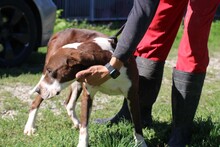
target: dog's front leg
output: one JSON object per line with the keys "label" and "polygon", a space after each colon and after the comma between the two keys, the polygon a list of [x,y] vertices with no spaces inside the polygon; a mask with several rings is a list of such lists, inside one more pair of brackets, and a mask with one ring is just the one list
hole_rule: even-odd
{"label": "dog's front leg", "polygon": [[29,113],[29,116],[25,126],[24,133],[24,134],[29,135],[29,136],[34,134],[36,130],[35,126],[35,122],[37,114],[37,112],[41,103],[43,100],[40,96],[41,95],[37,95],[32,103]]}
{"label": "dog's front leg", "polygon": [[77,128],[78,130],[80,122],[79,121],[76,114],[75,109],[77,100],[79,97],[82,91],[82,85],[81,83],[76,81],[77,82],[72,83],[70,87],[70,93],[68,98],[66,99],[65,104],[66,109],[68,114],[72,121],[74,125],[74,128]]}
{"label": "dog's front leg", "polygon": [[83,94],[81,100],[81,122],[79,138],[79,142],[77,146],[78,147],[88,147],[89,141],[88,127],[89,119],[91,111],[93,99],[92,101],[93,94],[92,96],[91,93],[89,93],[84,83],[83,85]]}

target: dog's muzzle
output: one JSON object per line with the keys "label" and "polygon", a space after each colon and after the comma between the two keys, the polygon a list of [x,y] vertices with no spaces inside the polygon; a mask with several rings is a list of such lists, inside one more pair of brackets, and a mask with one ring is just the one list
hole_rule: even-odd
{"label": "dog's muzzle", "polygon": [[61,85],[55,80],[53,83],[49,84],[43,80],[40,82],[39,82],[31,92],[31,93],[35,93],[35,92],[39,94],[43,99],[48,99],[53,97],[59,94],[60,94],[61,90]]}

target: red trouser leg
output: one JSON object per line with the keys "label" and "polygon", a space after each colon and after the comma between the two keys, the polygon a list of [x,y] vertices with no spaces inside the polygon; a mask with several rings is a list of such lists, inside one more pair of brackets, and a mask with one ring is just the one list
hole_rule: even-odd
{"label": "red trouser leg", "polygon": [[135,54],[136,56],[140,56],[151,60],[158,61],[165,61],[172,45],[176,36],[178,30],[185,11],[187,6],[188,0],[161,0],[158,6],[158,8],[154,17],[148,29],[143,38],[137,47]]}
{"label": "red trouser leg", "polygon": [[208,40],[211,24],[220,0],[190,0],[188,6],[187,11],[184,22],[184,31],[180,44],[178,52],[178,58],[176,68],[178,70],[186,72],[200,73],[204,73],[205,72],[209,62],[208,52],[208,48],[207,46]]}
{"label": "red trouser leg", "polygon": [[184,13],[188,2],[189,3],[185,20],[184,32],[179,48],[177,65],[176,66],[177,70],[188,72],[194,72],[196,73],[205,72],[208,65],[208,52],[207,43],[211,25],[214,16],[220,0],[181,0],[177,1],[173,0],[161,0],[153,20],[143,38],[139,44],[135,53],[136,56],[140,56],[151,60],[158,61],[165,61],[175,38]]}

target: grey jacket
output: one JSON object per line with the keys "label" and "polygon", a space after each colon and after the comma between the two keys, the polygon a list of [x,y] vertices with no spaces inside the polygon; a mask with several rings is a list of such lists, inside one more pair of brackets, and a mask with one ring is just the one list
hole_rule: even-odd
{"label": "grey jacket", "polygon": [[125,62],[134,52],[136,48],[136,47],[141,40],[145,33],[156,11],[159,1],[160,0],[134,0],[134,3],[129,15],[123,31],[118,41],[118,43],[114,52],[113,56],[119,59],[120,61]]}

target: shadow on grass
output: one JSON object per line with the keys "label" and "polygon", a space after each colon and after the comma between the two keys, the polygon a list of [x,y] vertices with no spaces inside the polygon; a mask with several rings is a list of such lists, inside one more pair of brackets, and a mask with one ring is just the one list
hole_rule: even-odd
{"label": "shadow on grass", "polygon": [[[191,143],[189,146],[190,147],[219,147],[220,143],[220,126],[217,124],[212,122],[211,118],[206,119],[206,120],[199,118],[195,121],[194,122],[192,132],[193,133]],[[171,132],[171,124],[169,124],[166,122],[161,122],[155,121],[152,126],[151,129],[153,129],[155,132],[155,136],[147,141],[149,147],[163,147],[167,146]]]}
{"label": "shadow on grass", "polygon": [[211,120],[211,118],[208,118],[205,120],[201,118],[199,118],[194,122],[193,129],[193,134],[191,142],[191,146],[196,147],[198,146],[203,147],[219,147],[220,145],[220,127],[219,123],[216,123]]}
{"label": "shadow on grass", "polygon": [[33,74],[37,74],[42,72],[45,60],[45,58],[46,54],[44,53],[37,52],[33,52],[27,60],[21,65],[16,67],[6,68],[0,68],[0,79],[2,76],[6,77],[11,76],[16,77],[22,74],[26,74],[28,73]]}
{"label": "shadow on grass", "polygon": [[[127,121],[124,120],[117,125],[110,125],[106,124],[100,125],[101,124],[92,125],[93,129],[92,130],[94,131],[90,131],[91,135],[90,137],[92,144],[97,144],[100,146],[110,147],[121,146],[125,145],[126,146],[130,146],[129,143],[133,142],[133,138],[132,131],[133,129],[131,124]],[[219,147],[220,143],[220,126],[212,121],[211,118],[201,119],[202,118],[198,118],[194,121],[192,130],[193,134],[191,144],[186,147]],[[144,136],[146,139],[146,144],[147,142],[148,147],[168,147],[167,143],[168,143],[170,137],[171,131],[171,126],[170,122],[164,122],[154,121],[152,126],[148,128],[144,129]],[[105,142],[103,142],[103,138],[105,138]]]}

